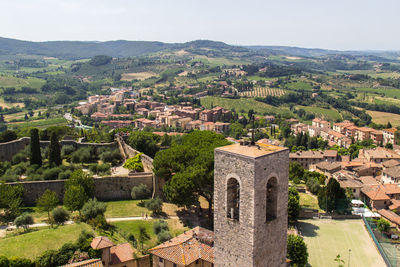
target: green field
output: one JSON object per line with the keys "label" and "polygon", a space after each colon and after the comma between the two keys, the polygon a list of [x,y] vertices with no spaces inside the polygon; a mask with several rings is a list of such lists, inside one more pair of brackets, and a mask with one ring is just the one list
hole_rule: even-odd
{"label": "green field", "polygon": [[288,108],[282,107],[276,107],[251,99],[246,98],[234,99],[206,96],[208,97],[201,98],[201,103],[204,107],[208,108],[219,106],[230,110],[234,108],[237,112],[241,112],[242,110],[246,113],[251,109],[252,109],[259,114],[268,114],[272,113],[293,115]]}
{"label": "green field", "polygon": [[354,89],[360,92],[364,92],[378,94],[383,94],[387,97],[394,98],[400,98],[400,89],[388,88],[369,88],[359,87]]}
{"label": "green field", "polygon": [[[372,239],[365,228],[361,219],[345,220],[333,220],[325,219],[316,220],[311,219],[307,220],[302,220],[297,224],[307,246],[309,255],[309,265],[313,267],[336,267],[339,265],[334,260],[339,253],[345,262],[344,266],[359,267],[359,266],[368,267],[379,267],[386,266],[383,260],[375,246]],[[350,264],[349,261],[349,249],[351,249],[350,256]]]}
{"label": "green field", "polygon": [[39,89],[41,86],[45,84],[45,81],[41,79],[32,77],[23,78],[19,78],[12,76],[5,75],[1,75],[0,78],[0,87],[13,87],[17,88],[26,87],[30,87]]}
{"label": "green field", "polygon": [[15,256],[33,259],[35,258],[45,251],[51,249],[57,249],[67,242],[75,242],[82,230],[86,230],[92,232],[91,227],[83,223],[78,224],[66,225],[51,229],[47,228],[38,228],[40,230],[16,236],[0,238],[0,254],[8,257]]}
{"label": "green field", "polygon": [[309,83],[302,81],[294,81],[296,82],[292,82],[285,85],[285,88],[295,90],[302,90],[309,91],[313,89],[312,85]]}
{"label": "green field", "polygon": [[312,106],[301,106],[299,105],[295,107],[303,109],[306,111],[314,114],[318,117],[328,120],[335,121],[339,119],[342,119],[342,117],[338,111],[334,109],[328,109]]}
{"label": "green field", "polygon": [[[139,235],[139,226],[144,226],[148,234],[150,235],[151,239],[144,244],[148,247],[154,247],[157,243],[157,237],[154,232],[153,227],[153,223],[158,220],[143,220],[125,221],[113,222],[112,224],[124,231],[128,233],[132,233],[135,237],[137,239]],[[180,234],[189,229],[189,228],[183,226],[178,220],[174,219],[169,219],[167,220],[172,238]]]}
{"label": "green field", "polygon": [[46,128],[52,126],[58,126],[65,125],[67,124],[67,120],[65,118],[61,117],[57,118],[55,118],[45,119],[33,121],[21,122],[11,123],[7,124],[9,128],[14,128],[12,129],[31,127]]}

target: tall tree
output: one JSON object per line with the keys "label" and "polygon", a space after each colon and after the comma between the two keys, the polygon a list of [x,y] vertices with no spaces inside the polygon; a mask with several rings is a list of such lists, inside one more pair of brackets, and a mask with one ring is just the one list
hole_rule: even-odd
{"label": "tall tree", "polygon": [[56,192],[46,189],[42,196],[37,199],[37,206],[40,211],[47,212],[48,217],[48,221],[51,222],[50,212],[56,207],[59,202],[58,196],[57,196]]}
{"label": "tall tree", "polygon": [[49,162],[58,166],[62,164],[61,153],[60,145],[58,139],[57,135],[54,131],[51,136],[49,152]]}
{"label": "tall tree", "polygon": [[308,254],[307,247],[302,237],[295,235],[289,234],[287,240],[287,256],[292,262],[296,266],[306,266],[308,259]]}
{"label": "tall tree", "polygon": [[199,203],[197,199],[201,196],[207,200],[209,205],[209,213],[211,216],[214,186],[213,174],[214,166],[214,148],[230,144],[222,135],[207,131],[195,131],[183,137],[182,144],[172,146],[171,148],[158,152],[153,162],[155,173],[158,177],[165,180],[164,192],[168,200],[178,205],[187,207]]}
{"label": "tall tree", "polygon": [[30,164],[32,165],[36,164],[34,165],[42,166],[42,162],[40,145],[39,136],[39,132],[37,128],[33,128],[30,133],[31,137],[30,144]]}
{"label": "tall tree", "polygon": [[94,182],[93,178],[88,174],[84,172],[80,169],[78,169],[73,172],[70,177],[66,182],[66,190],[71,186],[82,186],[87,197],[89,198],[93,198],[95,193]]}
{"label": "tall tree", "polygon": [[69,211],[79,211],[79,213],[85,203],[88,199],[87,195],[85,193],[83,186],[79,185],[71,185],[73,186],[69,186],[65,192],[64,197],[64,204]]}
{"label": "tall tree", "polygon": [[300,197],[298,191],[293,187],[289,187],[288,200],[288,221],[289,225],[294,225],[299,215],[300,209],[300,201],[299,203]]}

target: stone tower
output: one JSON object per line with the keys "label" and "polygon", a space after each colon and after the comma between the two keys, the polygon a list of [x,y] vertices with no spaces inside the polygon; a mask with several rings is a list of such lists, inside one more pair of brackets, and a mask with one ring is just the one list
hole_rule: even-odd
{"label": "stone tower", "polygon": [[234,144],[215,149],[214,188],[214,230],[215,240],[214,247],[215,267],[233,266],[250,267],[271,267],[286,266],[288,181],[289,153],[288,149],[276,146],[266,145],[248,145]]}

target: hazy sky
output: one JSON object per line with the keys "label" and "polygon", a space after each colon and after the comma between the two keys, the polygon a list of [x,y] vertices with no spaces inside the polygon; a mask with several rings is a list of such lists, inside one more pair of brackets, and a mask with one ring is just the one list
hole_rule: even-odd
{"label": "hazy sky", "polygon": [[400,50],[400,0],[239,0],[113,0],[0,0],[0,36],[4,37],[35,41],[56,40],[153,40],[167,42],[183,42],[200,39],[216,40],[238,45],[284,45],[349,50],[382,49]]}

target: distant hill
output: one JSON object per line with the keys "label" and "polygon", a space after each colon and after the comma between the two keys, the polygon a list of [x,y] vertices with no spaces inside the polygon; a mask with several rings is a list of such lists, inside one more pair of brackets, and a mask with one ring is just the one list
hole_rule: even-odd
{"label": "distant hill", "polygon": [[371,56],[398,59],[400,52],[394,51],[343,51],[320,49],[312,49],[296,47],[278,46],[234,46],[221,42],[206,40],[198,40],[185,43],[168,43],[149,41],[130,41],[122,40],[101,42],[89,41],[60,41],[38,42],[25,41],[0,37],[0,57],[20,55],[33,55],[55,57],[65,59],[75,59],[90,58],[96,55],[105,55],[122,58],[137,56],[143,56],[162,51],[184,49],[196,54],[216,56],[238,55],[239,54],[249,56],[259,55],[264,56],[275,54],[279,54],[306,57],[317,57],[335,54],[343,54],[359,56]]}

